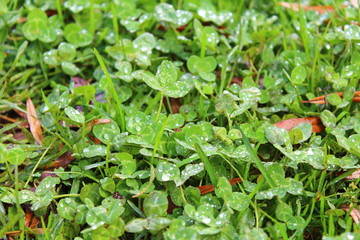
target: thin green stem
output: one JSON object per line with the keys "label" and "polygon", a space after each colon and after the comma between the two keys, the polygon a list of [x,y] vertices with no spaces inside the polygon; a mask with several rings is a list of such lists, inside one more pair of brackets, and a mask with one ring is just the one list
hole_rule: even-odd
{"label": "thin green stem", "polygon": [[58,195],[52,197],[55,199],[63,198],[70,197],[80,197],[80,194],[61,194],[63,195]]}

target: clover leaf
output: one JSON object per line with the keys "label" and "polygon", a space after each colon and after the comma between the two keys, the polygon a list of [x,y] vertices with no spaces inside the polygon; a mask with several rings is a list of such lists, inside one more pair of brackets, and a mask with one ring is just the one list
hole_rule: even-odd
{"label": "clover leaf", "polygon": [[217,63],[216,59],[212,56],[203,57],[203,58],[194,55],[189,58],[187,62],[187,66],[190,72],[194,74],[198,74],[201,78],[207,81],[215,81],[216,77],[215,74],[211,73],[216,69]]}
{"label": "clover leaf", "polygon": [[22,26],[22,30],[26,38],[31,41],[39,40],[43,42],[49,43],[55,41],[56,39],[56,34],[55,29],[49,26],[47,17],[45,13],[41,9],[35,8],[28,14],[27,22]]}
{"label": "clover leaf", "polygon": [[67,74],[71,76],[77,75],[80,71],[80,70],[76,65],[71,62],[76,56],[76,49],[74,45],[65,42],[61,42],[58,47],[58,49],[51,49],[50,51],[46,52],[43,54],[43,58],[44,62],[48,64],[49,66],[54,67],[61,65],[62,70]]}
{"label": "clover leaf", "polygon": [[77,47],[82,47],[90,45],[93,39],[93,36],[85,29],[74,23],[69,23],[71,24],[66,25],[64,31],[64,36],[67,41]]}
{"label": "clover leaf", "polygon": [[177,98],[185,96],[192,88],[192,84],[189,80],[182,78],[178,79],[178,74],[175,65],[171,62],[165,59],[158,68],[157,72],[155,77],[151,72],[144,72],[141,74],[142,78],[146,84],[152,88],[160,91],[166,96]]}
{"label": "clover leaf", "polygon": [[162,21],[172,23],[176,25],[174,26],[179,26],[187,24],[192,18],[192,13],[188,11],[180,10],[175,10],[173,6],[169,4],[165,3],[159,3],[155,8],[155,17],[158,21]]}
{"label": "clover leaf", "polygon": [[64,6],[69,9],[74,13],[77,13],[89,7],[90,7],[90,1],[84,0],[69,0],[64,3]]}

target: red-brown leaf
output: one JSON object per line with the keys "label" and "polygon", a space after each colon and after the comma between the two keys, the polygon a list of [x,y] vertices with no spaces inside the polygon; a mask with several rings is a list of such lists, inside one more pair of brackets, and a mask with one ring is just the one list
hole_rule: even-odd
{"label": "red-brown leaf", "polygon": [[62,155],[56,160],[46,165],[41,167],[41,168],[47,170],[62,167],[64,168],[68,166],[71,162],[75,160],[75,157],[71,155],[74,153],[72,151],[68,151]]}
{"label": "red-brown leaf", "polygon": [[27,110],[27,119],[29,123],[30,127],[30,130],[35,140],[40,144],[42,143],[43,138],[42,129],[36,113],[36,111],[32,101],[29,97],[26,104]]}
{"label": "red-brown leaf", "polygon": [[280,128],[282,128],[288,131],[289,131],[295,127],[299,124],[303,122],[306,122],[311,124],[312,126],[312,132],[320,132],[324,131],[324,127],[319,117],[309,117],[305,118],[297,118],[284,120],[276,123],[274,125]]}
{"label": "red-brown leaf", "polygon": [[[307,101],[302,101],[302,103],[308,103],[321,104],[325,104],[326,102],[325,100],[326,96],[324,95],[322,96],[320,96]],[[360,91],[356,91],[354,94],[354,96],[352,101],[355,102],[360,102]],[[332,94],[335,94],[341,97],[343,96],[343,92],[336,92]]]}
{"label": "red-brown leaf", "polygon": [[[203,195],[206,194],[210,192],[213,192],[215,189],[213,185],[205,185],[197,187],[200,191],[202,196]],[[231,185],[234,185],[242,181],[241,180],[240,178],[235,178],[233,179],[228,180]]]}

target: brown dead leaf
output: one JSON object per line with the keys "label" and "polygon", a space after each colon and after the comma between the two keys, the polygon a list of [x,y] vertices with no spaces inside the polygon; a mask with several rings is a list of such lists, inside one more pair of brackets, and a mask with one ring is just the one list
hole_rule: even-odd
{"label": "brown dead leaf", "polygon": [[32,101],[29,97],[26,104],[27,110],[27,118],[30,126],[30,130],[35,140],[40,144],[42,143],[43,138],[42,129],[36,113],[36,111]]}
{"label": "brown dead leaf", "polygon": [[52,162],[41,167],[41,169],[48,170],[61,167],[66,168],[71,162],[75,160],[75,157],[71,155],[74,153],[72,151],[68,151],[60,156],[59,158]]}
{"label": "brown dead leaf", "polygon": [[273,124],[274,125],[280,128],[282,128],[288,131],[289,131],[295,127],[299,124],[303,122],[306,122],[311,124],[312,126],[312,132],[320,132],[324,131],[324,127],[319,117],[309,117],[305,118],[297,118],[284,120]]}
{"label": "brown dead leaf", "polygon": [[30,210],[30,207],[27,207],[25,210],[25,226],[30,228],[33,229],[40,223],[40,219],[35,215],[33,211]]}
{"label": "brown dead leaf", "polygon": [[[197,187],[200,191],[202,196],[203,195],[206,194],[210,192],[213,192],[215,189],[213,185],[205,185]],[[242,181],[241,180],[240,178],[235,178],[233,179],[228,180],[231,185],[234,185]]]}
{"label": "brown dead leaf", "polygon": [[0,113],[0,119],[2,119],[8,122],[10,122],[14,123],[18,122],[18,120],[13,118],[7,117],[9,116],[1,115]]}
{"label": "brown dead leaf", "polygon": [[351,180],[360,178],[360,169],[358,169],[350,175],[344,178],[346,180]]}
{"label": "brown dead leaf", "polygon": [[341,205],[340,209],[342,209],[348,212],[349,210],[350,212],[351,210],[350,215],[356,224],[358,224],[360,221],[360,211],[356,208],[350,207],[350,205],[348,204],[343,204],[345,205]]}
{"label": "brown dead leaf", "polygon": [[[307,101],[302,101],[302,103],[309,103],[320,104],[324,104],[326,103],[325,98],[326,100],[326,96],[324,95],[322,96],[321,96],[311,99]],[[356,91],[354,94],[354,96],[352,100],[354,102],[360,102],[360,91]],[[335,94],[341,97],[343,96],[343,92],[336,92],[332,94]]]}
{"label": "brown dead leaf", "polygon": [[181,103],[179,98],[170,98],[170,102],[171,108],[173,114],[179,113],[179,110],[182,104]]}
{"label": "brown dead leaf", "polygon": [[[44,229],[42,228],[33,228],[35,229],[31,229],[27,231],[26,230],[26,234],[30,234],[39,235],[44,233]],[[15,237],[19,235],[20,235],[21,231],[19,230],[15,230],[17,231],[11,231],[6,233],[7,236],[10,237]]]}
{"label": "brown dead leaf", "polygon": [[334,7],[330,6],[312,6],[300,5],[297,3],[279,2],[279,6],[280,5],[286,8],[291,9],[295,11],[299,11],[301,7],[303,10],[308,11],[312,10],[317,12],[320,14],[324,14],[328,12],[334,12]]}

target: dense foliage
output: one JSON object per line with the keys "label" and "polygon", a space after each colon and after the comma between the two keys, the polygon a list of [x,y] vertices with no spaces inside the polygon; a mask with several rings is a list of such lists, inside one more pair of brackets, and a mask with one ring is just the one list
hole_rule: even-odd
{"label": "dense foliage", "polygon": [[[267,239],[359,239],[358,178],[353,174],[360,166],[360,117],[357,93],[360,74],[360,12],[357,6],[331,0],[299,1],[309,5],[320,5],[316,8],[285,8],[285,4],[276,1],[246,0],[199,1],[195,0],[160,1],[140,0],[2,0],[0,7],[0,238],[39,239]],[[304,118],[291,128],[275,123],[293,118]],[[322,95],[323,105],[305,102]],[[312,124],[310,117],[318,122]]]}

